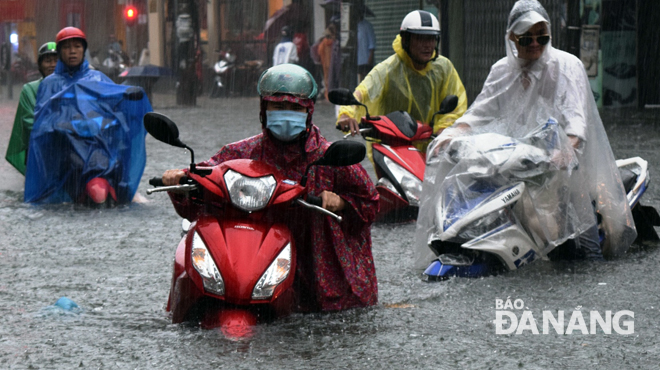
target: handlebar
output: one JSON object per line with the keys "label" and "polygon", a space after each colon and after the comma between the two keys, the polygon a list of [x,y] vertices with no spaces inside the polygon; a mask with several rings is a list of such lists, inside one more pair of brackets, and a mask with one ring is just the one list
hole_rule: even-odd
{"label": "handlebar", "polygon": [[[162,178],[154,177],[149,180],[149,184],[157,188],[146,190],[147,195],[157,192],[169,191],[180,192],[189,192],[197,189],[197,185],[187,183],[187,177],[183,177],[180,181],[180,185],[164,186]],[[342,217],[332,212],[322,208],[322,198],[314,195],[308,194],[306,200],[300,199],[295,200],[297,203],[307,208],[313,209],[328,216],[335,218],[340,223],[343,219]]]}
{"label": "handlebar", "polygon": [[306,198],[307,203],[308,203],[315,206],[322,207],[322,198],[320,197],[309,194],[308,194]]}
{"label": "handlebar", "polygon": [[320,197],[307,194],[307,201],[301,199],[297,199],[296,202],[301,205],[307,208],[313,209],[328,216],[335,218],[340,223],[343,219],[342,217],[336,214],[321,207],[322,203],[322,199]]}
{"label": "handlebar", "polygon": [[[359,133],[360,134],[362,135],[368,133],[372,131],[372,128],[360,128]],[[344,135],[343,139],[347,139],[353,135],[350,133]]]}
{"label": "handlebar", "polygon": [[[360,135],[362,135],[367,134],[373,130],[373,127],[360,122],[358,125],[359,131],[358,131]],[[353,135],[349,132],[343,136],[343,139],[347,139]],[[337,130],[343,131],[341,127],[339,126],[335,126]]]}
{"label": "handlebar", "polygon": [[156,187],[160,187],[165,186],[162,180],[162,177],[154,177],[149,180],[149,184]]}
{"label": "handlebar", "polygon": [[[162,182],[162,177],[154,177],[149,180],[149,184],[156,187],[161,187],[166,185]],[[188,183],[188,176],[184,176],[180,178],[179,183],[179,184],[183,185]]]}
{"label": "handlebar", "polygon": [[184,176],[179,180],[179,185],[165,186],[161,177],[154,177],[149,180],[149,184],[157,188],[146,190],[147,195],[157,192],[171,191],[178,192],[189,192],[197,189],[197,185],[188,183],[188,178]]}

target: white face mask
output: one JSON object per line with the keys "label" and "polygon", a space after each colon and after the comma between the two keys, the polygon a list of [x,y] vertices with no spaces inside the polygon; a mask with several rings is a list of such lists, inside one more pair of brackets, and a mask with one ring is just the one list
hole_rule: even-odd
{"label": "white face mask", "polygon": [[275,110],[271,111],[266,111],[267,127],[274,136],[278,139],[285,142],[291,141],[298,137],[306,128],[307,112],[299,112],[287,110]]}

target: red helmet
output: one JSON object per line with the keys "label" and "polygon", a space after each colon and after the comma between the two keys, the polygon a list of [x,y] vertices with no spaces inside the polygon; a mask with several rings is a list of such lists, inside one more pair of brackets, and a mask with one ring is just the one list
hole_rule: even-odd
{"label": "red helmet", "polygon": [[75,27],[65,27],[57,33],[55,42],[58,46],[58,50],[61,42],[68,39],[81,39],[83,43],[84,48],[87,49],[87,41],[84,32],[79,29]]}

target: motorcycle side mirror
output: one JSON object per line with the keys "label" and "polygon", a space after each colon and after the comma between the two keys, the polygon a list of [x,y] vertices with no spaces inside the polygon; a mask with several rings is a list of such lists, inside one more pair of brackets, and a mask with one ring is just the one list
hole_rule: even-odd
{"label": "motorcycle side mirror", "polygon": [[455,95],[449,95],[445,97],[445,98],[441,103],[440,110],[437,112],[440,114],[446,114],[451,112],[455,110],[458,104],[458,97]]}
{"label": "motorcycle side mirror", "polygon": [[458,104],[458,97],[455,95],[447,95],[441,103],[440,109],[434,113],[429,123],[432,127],[433,126],[436,115],[441,115],[449,113],[455,110]]}
{"label": "motorcycle side mirror", "polygon": [[143,118],[143,123],[147,132],[155,138],[160,141],[173,146],[183,148],[190,151],[191,157],[190,169],[191,173],[196,173],[204,176],[210,174],[212,170],[197,170],[194,158],[194,150],[188,146],[179,139],[179,131],[177,125],[170,119],[166,116],[162,114],[154,112],[148,112]]}
{"label": "motorcycle side mirror", "polygon": [[148,133],[155,138],[160,141],[176,147],[187,148],[185,144],[179,140],[179,131],[177,125],[170,119],[166,116],[162,114],[154,112],[148,112],[143,118],[143,124]]}
{"label": "motorcycle side mirror", "polygon": [[323,157],[308,165],[306,169],[305,174],[301,180],[301,185],[305,187],[307,179],[307,174],[310,167],[314,165],[331,166],[350,166],[361,162],[365,157],[366,153],[366,149],[364,145],[356,141],[342,141],[333,142],[324,154]]}
{"label": "motorcycle side mirror", "polygon": [[361,105],[361,104],[348,89],[344,88],[339,88],[328,91],[328,100],[332,103],[336,105]]}
{"label": "motorcycle side mirror", "polygon": [[359,163],[365,158],[366,152],[366,148],[362,143],[354,141],[336,141],[331,144],[326,151],[323,157],[311,164],[315,165],[336,166],[347,166]]}
{"label": "motorcycle side mirror", "polygon": [[364,107],[366,111],[366,117],[369,118],[368,110],[366,106],[358,101],[355,97],[351,91],[345,88],[339,88],[328,91],[328,101],[336,105],[358,105]]}

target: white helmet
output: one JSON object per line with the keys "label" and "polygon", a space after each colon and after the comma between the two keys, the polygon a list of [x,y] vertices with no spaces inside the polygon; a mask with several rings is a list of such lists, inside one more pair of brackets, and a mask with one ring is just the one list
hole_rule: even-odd
{"label": "white helmet", "polygon": [[401,24],[400,31],[403,32],[407,32],[417,34],[440,35],[440,27],[438,19],[434,15],[429,12],[421,10],[415,10],[406,15]]}

